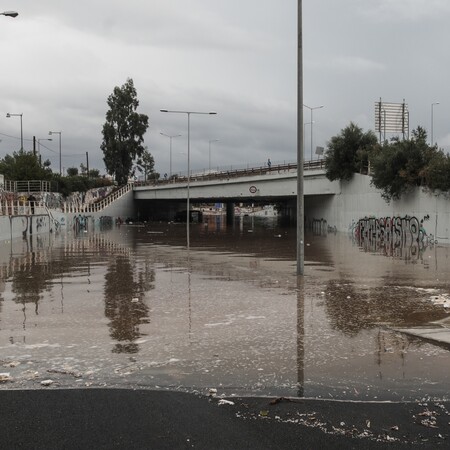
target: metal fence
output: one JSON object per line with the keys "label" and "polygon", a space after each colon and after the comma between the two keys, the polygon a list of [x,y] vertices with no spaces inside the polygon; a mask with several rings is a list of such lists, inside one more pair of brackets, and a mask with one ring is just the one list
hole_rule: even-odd
{"label": "metal fence", "polygon": [[47,181],[39,180],[17,181],[13,181],[5,180],[4,183],[3,189],[8,192],[25,193],[29,194],[33,192],[35,193],[40,192],[52,192],[51,186],[51,182]]}
{"label": "metal fence", "polygon": [[[197,181],[220,180],[226,179],[257,175],[263,175],[275,173],[284,173],[292,171],[297,172],[297,163],[281,163],[283,164],[269,165],[264,165],[257,167],[250,167],[221,170],[219,171],[210,171],[205,169],[203,172],[195,171],[190,171],[190,181]],[[175,174],[169,179],[164,178],[156,180],[140,181],[134,183],[135,186],[153,185],[186,183],[187,179],[187,174]],[[304,162],[304,170],[312,170],[323,169],[325,166],[325,162],[322,158],[321,160],[311,161]]]}

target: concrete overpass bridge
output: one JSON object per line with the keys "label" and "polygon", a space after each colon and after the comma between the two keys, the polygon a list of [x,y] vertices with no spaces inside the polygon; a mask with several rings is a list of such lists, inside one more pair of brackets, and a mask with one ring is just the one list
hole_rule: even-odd
{"label": "concrete overpass bridge", "polygon": [[[191,203],[225,203],[231,216],[234,204],[281,204],[281,214],[296,218],[297,168],[294,163],[275,166],[190,175],[190,179],[179,177],[174,180],[160,180],[150,183],[131,183],[116,190],[101,200],[91,203],[64,203],[58,208],[50,210],[44,199],[28,204],[6,197],[0,199],[0,239],[12,239],[26,234],[48,231],[57,223],[58,228],[72,229],[81,215],[96,221],[130,218],[143,220],[162,219],[174,220],[176,213],[186,209],[188,191]],[[326,177],[322,162],[312,162],[306,162],[304,167],[305,223],[316,230],[331,229],[338,231],[356,233],[386,242],[386,236],[410,236],[413,242],[418,242],[417,234],[441,242],[450,242],[450,203],[448,193],[434,192],[418,187],[399,198],[386,203],[381,192],[374,187],[370,175],[354,174],[351,180],[330,182]]]}
{"label": "concrete overpass bridge", "polygon": [[[180,177],[174,180],[165,180],[149,183],[136,183],[133,188],[134,203],[140,218],[145,219],[173,218],[176,212],[186,208],[188,190],[191,203],[223,203],[227,205],[227,211],[230,215],[236,203],[252,204],[266,204],[275,203],[284,205],[283,214],[292,215],[296,207],[297,185],[297,164],[283,164],[278,166],[251,168],[233,171],[198,174],[192,174],[189,180],[185,177]],[[340,193],[340,182],[331,182],[326,178],[323,161],[305,162],[304,173],[304,182],[305,204],[310,200],[319,196],[331,196]]]}

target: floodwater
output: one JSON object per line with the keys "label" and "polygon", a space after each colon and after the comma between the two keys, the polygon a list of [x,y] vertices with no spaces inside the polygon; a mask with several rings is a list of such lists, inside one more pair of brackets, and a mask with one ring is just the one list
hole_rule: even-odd
{"label": "floodwater", "polygon": [[90,387],[167,389],[205,393],[213,388],[225,395],[271,395],[366,400],[449,399],[450,375],[450,347],[410,336],[399,330],[448,320],[450,308],[446,307],[450,292],[448,266],[449,246],[379,245],[372,242],[357,242],[351,235],[329,233],[305,234],[305,278],[296,278],[296,230],[268,219],[238,218],[235,226],[226,228],[221,217],[210,217],[207,224],[191,224],[191,250],[186,250],[186,224],[157,223],[124,225],[103,230],[92,227],[84,232],[34,237],[31,241],[0,242],[0,381],[0,389],[37,389],[53,387]]}

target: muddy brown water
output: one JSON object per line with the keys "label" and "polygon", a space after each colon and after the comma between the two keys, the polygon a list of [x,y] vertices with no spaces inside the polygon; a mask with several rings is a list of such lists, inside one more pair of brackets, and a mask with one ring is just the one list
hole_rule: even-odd
{"label": "muddy brown water", "polygon": [[450,293],[448,264],[450,248],[446,246],[359,242],[346,233],[305,233],[305,277],[296,278],[295,228],[281,226],[275,221],[245,217],[227,228],[220,217],[210,217],[207,224],[191,224],[191,250],[186,249],[186,225],[159,223],[124,225],[103,230],[96,228],[83,232],[34,237],[32,241],[4,242],[0,243],[0,371],[3,375],[0,389],[42,388],[46,383],[52,387],[93,387],[167,389],[206,393],[212,388],[225,395],[273,395],[365,400],[447,399],[450,384],[450,355],[448,346],[405,335],[398,328],[422,326],[448,319],[450,308],[444,307]]}

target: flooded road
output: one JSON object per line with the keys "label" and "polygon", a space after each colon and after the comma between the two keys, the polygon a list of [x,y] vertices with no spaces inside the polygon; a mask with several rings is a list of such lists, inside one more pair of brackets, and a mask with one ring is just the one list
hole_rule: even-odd
{"label": "flooded road", "polygon": [[448,267],[450,248],[443,246],[391,245],[358,241],[346,234],[305,234],[305,279],[295,277],[295,227],[280,227],[276,222],[246,217],[227,229],[219,218],[212,217],[207,224],[191,225],[191,251],[186,251],[186,227],[182,224],[123,225],[112,229],[36,237],[30,242],[0,242],[0,389],[56,387],[116,387],[166,389],[206,393],[212,388],[227,395],[267,395],[369,400],[449,399],[450,375],[450,346],[413,337],[400,330],[440,322],[448,325],[450,289]]}

